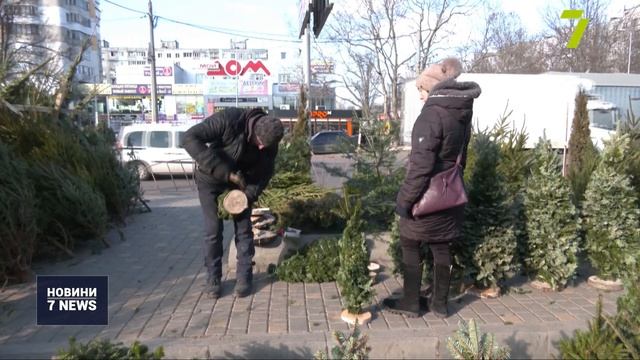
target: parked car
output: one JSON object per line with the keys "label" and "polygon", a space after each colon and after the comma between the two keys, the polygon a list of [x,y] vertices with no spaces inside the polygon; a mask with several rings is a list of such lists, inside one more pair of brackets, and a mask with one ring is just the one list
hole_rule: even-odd
{"label": "parked car", "polygon": [[313,136],[310,141],[311,150],[315,154],[322,154],[339,153],[353,150],[355,144],[353,137],[349,137],[344,131],[320,131]]}
{"label": "parked car", "polygon": [[123,127],[119,132],[117,147],[120,153],[120,160],[125,164],[136,167],[141,179],[147,179],[155,174],[164,175],[170,174],[177,175],[192,174],[195,166],[194,161],[182,146],[184,134],[192,125],[150,124],[136,124]]}

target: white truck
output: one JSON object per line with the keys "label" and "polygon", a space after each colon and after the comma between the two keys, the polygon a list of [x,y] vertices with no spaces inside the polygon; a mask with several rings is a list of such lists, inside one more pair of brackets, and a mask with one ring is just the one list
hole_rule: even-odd
{"label": "white truck", "polygon": [[[474,101],[473,129],[491,129],[501,118],[504,114],[510,114],[507,121],[515,128],[520,129],[524,128],[528,135],[527,147],[532,149],[543,135],[550,140],[554,148],[563,149],[568,142],[574,112],[576,95],[582,87],[588,94],[593,85],[592,81],[569,74],[492,74],[466,73],[459,76],[458,81],[473,81],[479,84],[482,90],[481,96]],[[616,112],[617,108],[615,104],[592,98],[588,102],[587,108],[589,113],[591,137],[596,146],[602,147],[602,140],[607,139],[615,128]],[[404,144],[410,144],[413,125],[423,106],[413,80],[406,83],[404,89],[404,113],[402,127],[402,133]]]}

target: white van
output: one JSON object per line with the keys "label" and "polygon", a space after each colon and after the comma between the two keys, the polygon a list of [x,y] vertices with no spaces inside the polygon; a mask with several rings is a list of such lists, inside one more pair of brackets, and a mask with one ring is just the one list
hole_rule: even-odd
{"label": "white van", "polygon": [[194,161],[182,146],[184,134],[192,125],[152,124],[133,124],[120,129],[117,147],[120,153],[120,158],[123,163],[136,166],[141,179],[147,179],[152,175],[184,175],[193,173],[195,165]]}

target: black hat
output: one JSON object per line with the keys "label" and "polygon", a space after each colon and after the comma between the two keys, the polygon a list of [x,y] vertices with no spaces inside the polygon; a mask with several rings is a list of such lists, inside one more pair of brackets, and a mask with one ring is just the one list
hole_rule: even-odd
{"label": "black hat", "polygon": [[257,120],[254,126],[254,130],[255,134],[260,140],[262,144],[266,147],[270,147],[280,142],[284,135],[284,128],[280,119],[268,115],[264,115]]}

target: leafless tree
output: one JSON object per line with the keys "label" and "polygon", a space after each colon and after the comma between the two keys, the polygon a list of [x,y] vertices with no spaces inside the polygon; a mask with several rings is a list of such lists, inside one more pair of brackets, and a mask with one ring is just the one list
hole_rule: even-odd
{"label": "leafless tree", "polygon": [[538,73],[545,70],[543,49],[544,45],[538,36],[529,35],[517,15],[513,13],[505,13],[501,11],[490,11],[487,16],[481,37],[475,41],[465,50],[472,55],[468,68],[470,72],[509,73]]}
{"label": "leafless tree", "polygon": [[433,57],[439,43],[448,35],[447,31],[452,25],[452,21],[455,17],[465,14],[469,9],[470,0],[356,0],[357,6],[350,10],[337,11],[328,24],[328,40],[338,45],[340,54],[352,61],[347,72],[353,92],[361,94],[357,99],[363,108],[368,107],[378,91],[383,99],[383,113],[387,119],[396,120],[400,118],[400,88],[405,78],[413,78]]}
{"label": "leafless tree", "polygon": [[[555,2],[553,6],[547,8],[545,15],[546,30],[544,35],[549,40],[547,44],[547,57],[550,69],[556,71],[591,72],[607,72],[616,71],[611,62],[616,38],[615,30],[611,28],[606,14],[609,3],[605,0],[564,0],[560,2]],[[578,20],[560,19],[561,14],[564,9],[580,9],[584,11],[582,17],[590,20],[577,49],[570,49],[566,46],[577,26]]]}

